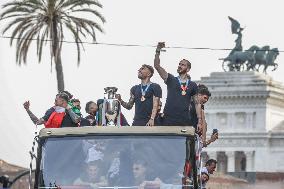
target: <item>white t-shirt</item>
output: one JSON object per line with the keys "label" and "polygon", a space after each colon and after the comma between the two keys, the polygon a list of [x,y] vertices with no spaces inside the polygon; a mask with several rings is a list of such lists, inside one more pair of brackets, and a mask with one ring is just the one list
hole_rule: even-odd
{"label": "white t-shirt", "polygon": [[209,173],[206,167],[204,167],[201,169],[201,173],[207,173],[209,176]]}

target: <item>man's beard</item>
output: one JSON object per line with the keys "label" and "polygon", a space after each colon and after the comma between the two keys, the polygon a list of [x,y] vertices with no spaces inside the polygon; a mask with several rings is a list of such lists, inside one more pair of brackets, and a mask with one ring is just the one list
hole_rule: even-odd
{"label": "man's beard", "polygon": [[188,72],[186,70],[178,69],[177,70],[178,75],[179,74],[184,74]]}
{"label": "man's beard", "polygon": [[138,78],[141,79],[145,79],[142,75],[138,75]]}

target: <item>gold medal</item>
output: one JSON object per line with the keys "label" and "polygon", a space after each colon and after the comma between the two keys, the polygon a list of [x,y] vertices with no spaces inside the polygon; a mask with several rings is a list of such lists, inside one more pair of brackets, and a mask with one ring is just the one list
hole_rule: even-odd
{"label": "gold medal", "polygon": [[185,84],[183,83],[180,77],[181,76],[177,77],[179,83],[181,88],[181,92],[182,96],[185,96],[187,94],[186,91],[188,89],[189,79],[187,79]]}
{"label": "gold medal", "polygon": [[145,97],[143,95],[141,98],[142,103],[144,100],[145,102]]}

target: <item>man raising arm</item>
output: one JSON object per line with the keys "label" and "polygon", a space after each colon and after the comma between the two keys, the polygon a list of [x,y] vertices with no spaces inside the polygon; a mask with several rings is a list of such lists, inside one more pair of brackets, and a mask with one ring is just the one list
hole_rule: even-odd
{"label": "man raising arm", "polygon": [[155,69],[156,69],[160,76],[164,81],[165,83],[168,77],[168,74],[164,68],[162,66],[161,68],[160,61],[160,53],[161,49],[165,47],[165,43],[163,42],[159,42],[157,46],[155,55],[154,64]]}
{"label": "man raising arm", "polygon": [[25,101],[23,105],[30,118],[34,124],[38,124],[37,123],[39,120],[33,113],[30,109],[30,102],[29,101]]}
{"label": "man raising arm", "polygon": [[[154,62],[154,66],[160,76],[164,81],[167,86],[167,98],[164,110],[164,125],[183,126],[187,126],[191,125],[189,117],[189,112],[190,102],[192,98],[196,95],[197,91],[197,86],[195,82],[192,82],[190,77],[188,74],[191,68],[191,64],[187,59],[182,59],[179,63],[177,71],[179,76],[175,77],[171,74],[167,73],[165,69],[160,65],[160,57],[159,59],[161,49],[165,47],[165,42],[159,42],[157,46],[156,51]],[[199,119],[198,123],[198,127],[201,131],[202,123],[201,110],[201,106],[198,100],[195,100],[196,113]]]}

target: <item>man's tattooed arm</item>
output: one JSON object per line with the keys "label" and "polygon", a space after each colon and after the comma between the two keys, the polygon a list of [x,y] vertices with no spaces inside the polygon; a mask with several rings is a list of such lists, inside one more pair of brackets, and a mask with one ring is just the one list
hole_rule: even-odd
{"label": "man's tattooed arm", "polygon": [[30,118],[34,124],[37,124],[39,121],[39,119],[32,113],[30,109],[26,109],[27,112]]}
{"label": "man's tattooed arm", "polygon": [[194,94],[193,99],[195,105],[196,113],[198,120],[197,131],[201,131],[202,129],[202,125],[203,121],[202,116],[202,110],[200,102],[199,103],[198,98],[196,94],[195,96]]}
{"label": "man's tattooed arm", "polygon": [[134,104],[134,96],[131,92],[130,94],[130,98],[128,102],[126,102],[122,100],[121,101],[121,105],[125,108],[129,110],[132,109],[132,108]]}
{"label": "man's tattooed arm", "polygon": [[23,106],[28,114],[33,123],[35,124],[39,123],[39,120],[33,113],[30,109],[30,102],[29,101],[25,101],[23,105]]}

